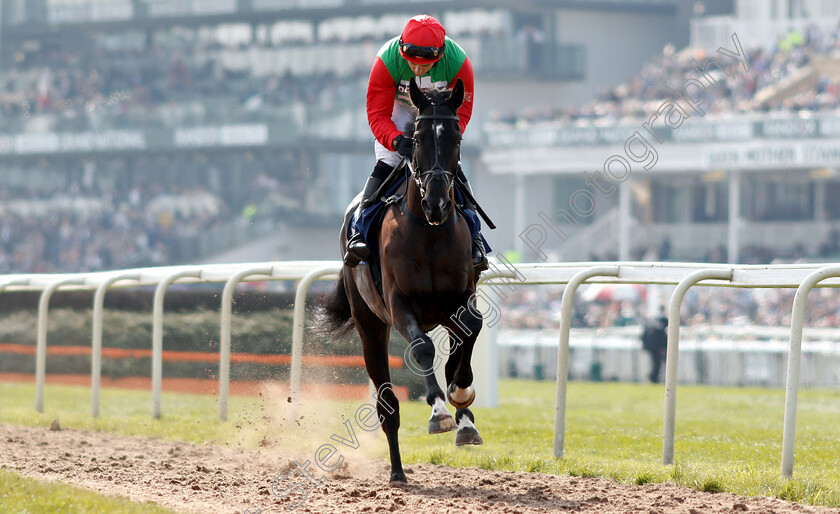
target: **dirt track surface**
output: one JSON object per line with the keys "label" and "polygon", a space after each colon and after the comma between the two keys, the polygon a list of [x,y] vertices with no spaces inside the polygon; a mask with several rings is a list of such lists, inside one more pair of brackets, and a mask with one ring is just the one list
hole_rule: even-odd
{"label": "dirt track surface", "polygon": [[[272,481],[282,473],[294,468],[293,459],[269,450],[197,445],[154,439],[70,430],[53,431],[39,427],[0,426],[0,466],[33,477],[75,484],[108,495],[121,495],[136,501],[151,501],[183,512],[284,512],[302,497],[297,493],[280,500],[272,494]],[[751,512],[774,513],[840,513],[840,509],[809,507],[761,497],[745,498],[726,493],[712,494],[667,484],[625,485],[602,479],[423,465],[406,466],[409,485],[391,487],[385,483],[389,467],[383,460],[350,464],[328,475],[322,486],[310,488],[310,494],[295,512],[342,513],[349,512],[510,513],[553,512],[564,511],[610,513],[639,512],[652,513]]]}

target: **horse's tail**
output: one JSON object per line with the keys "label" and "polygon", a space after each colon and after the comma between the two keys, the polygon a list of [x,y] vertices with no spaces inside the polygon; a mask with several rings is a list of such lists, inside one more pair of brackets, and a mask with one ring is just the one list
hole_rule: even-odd
{"label": "horse's tail", "polygon": [[334,338],[344,338],[353,328],[352,316],[349,299],[345,289],[345,279],[344,268],[338,273],[338,279],[336,285],[335,290],[324,295],[321,304],[316,310],[315,315],[315,319],[318,332],[326,336]]}

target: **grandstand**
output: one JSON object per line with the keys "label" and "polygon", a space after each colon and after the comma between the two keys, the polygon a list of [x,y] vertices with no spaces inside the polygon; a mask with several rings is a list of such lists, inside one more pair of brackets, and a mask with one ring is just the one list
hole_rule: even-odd
{"label": "grandstand", "polygon": [[[471,56],[479,81],[474,118],[466,135],[463,164],[470,175],[483,175],[481,153],[485,143],[482,127],[497,109],[512,112],[549,102],[571,105],[588,100],[601,87],[617,84],[668,43],[686,37],[689,13],[674,0],[530,1],[513,7],[502,2],[475,0],[455,3],[354,0],[307,1],[271,0],[193,2],[178,0],[8,0],[0,8],[0,180],[5,196],[17,200],[0,214],[4,243],[0,263],[7,271],[74,271],[223,259],[247,244],[252,259],[332,258],[340,212],[360,188],[373,163],[372,138],[364,116],[364,89],[372,58],[381,43],[398,33],[407,18],[421,11],[438,16]],[[100,243],[63,244],[61,234],[96,234]],[[631,39],[635,46],[627,55],[618,55],[613,49]],[[594,42],[589,35],[597,32],[611,35]],[[498,219],[504,208],[488,206]],[[302,236],[315,243],[294,245]]]}
{"label": "grandstand", "polygon": [[[339,215],[361,185],[372,164],[371,137],[364,115],[364,88],[373,54],[416,11],[437,15],[469,53],[478,77],[474,116],[466,135],[462,159],[483,204],[500,229],[487,234],[494,249],[517,251],[524,260],[558,260],[651,258],[745,262],[837,256],[840,178],[836,177],[840,59],[836,57],[838,7],[814,0],[691,3],[665,0],[587,2],[534,0],[512,6],[491,0],[412,2],[357,0],[270,0],[193,2],[177,0],[10,0],[0,10],[0,233],[0,268],[9,271],[76,271],[203,260],[217,262],[245,253],[255,259],[332,258]],[[686,116],[680,127],[644,126],[665,102],[679,99],[686,82],[703,80],[702,107],[681,103]],[[610,179],[602,167],[615,155],[634,165],[621,180]],[[636,132],[648,137],[630,142],[646,161],[627,160],[625,144]],[[741,44],[744,60],[731,57]]]}
{"label": "grandstand", "polygon": [[[502,225],[526,260],[652,259],[765,263],[778,259],[837,259],[840,222],[837,131],[840,100],[840,55],[838,51],[838,4],[831,2],[805,1],[777,2],[741,1],[731,15],[693,18],[691,43],[682,49],[670,45],[623,84],[600,91],[596,99],[571,107],[548,105],[499,117],[486,126],[487,146],[482,156],[488,172],[481,185],[501,193],[488,202],[509,198],[512,189],[518,202],[527,198],[528,211],[516,207]],[[664,124],[674,101],[685,115]],[[735,58],[742,47],[743,59]]]}

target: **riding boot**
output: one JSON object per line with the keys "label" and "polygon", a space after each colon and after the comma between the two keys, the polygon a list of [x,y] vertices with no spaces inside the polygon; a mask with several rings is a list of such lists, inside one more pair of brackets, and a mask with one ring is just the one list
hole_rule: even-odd
{"label": "riding boot", "polygon": [[362,193],[362,197],[357,207],[350,225],[351,234],[348,240],[345,254],[343,258],[345,265],[351,268],[356,266],[360,262],[366,260],[370,257],[370,250],[365,241],[362,233],[357,226],[364,210],[375,203],[378,199],[374,197],[374,195],[393,168],[382,161],[377,161],[372,174],[367,180]]}
{"label": "riding boot", "polygon": [[[489,264],[486,253],[482,237],[478,230],[472,242],[472,260],[475,271],[479,273],[489,268]],[[457,172],[458,179],[462,182],[472,196],[472,188],[459,164]],[[463,194],[463,208],[475,211],[477,207]]]}

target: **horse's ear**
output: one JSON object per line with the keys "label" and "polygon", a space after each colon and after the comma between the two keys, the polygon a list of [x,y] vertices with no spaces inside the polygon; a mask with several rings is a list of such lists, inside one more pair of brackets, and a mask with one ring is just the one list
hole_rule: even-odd
{"label": "horse's ear", "polygon": [[452,89],[448,101],[449,104],[456,112],[463,102],[464,98],[464,85],[462,80],[458,79],[455,85]]}
{"label": "horse's ear", "polygon": [[409,90],[410,98],[413,104],[418,110],[422,110],[426,105],[429,101],[426,95],[421,91],[419,87],[413,79],[409,79]]}

